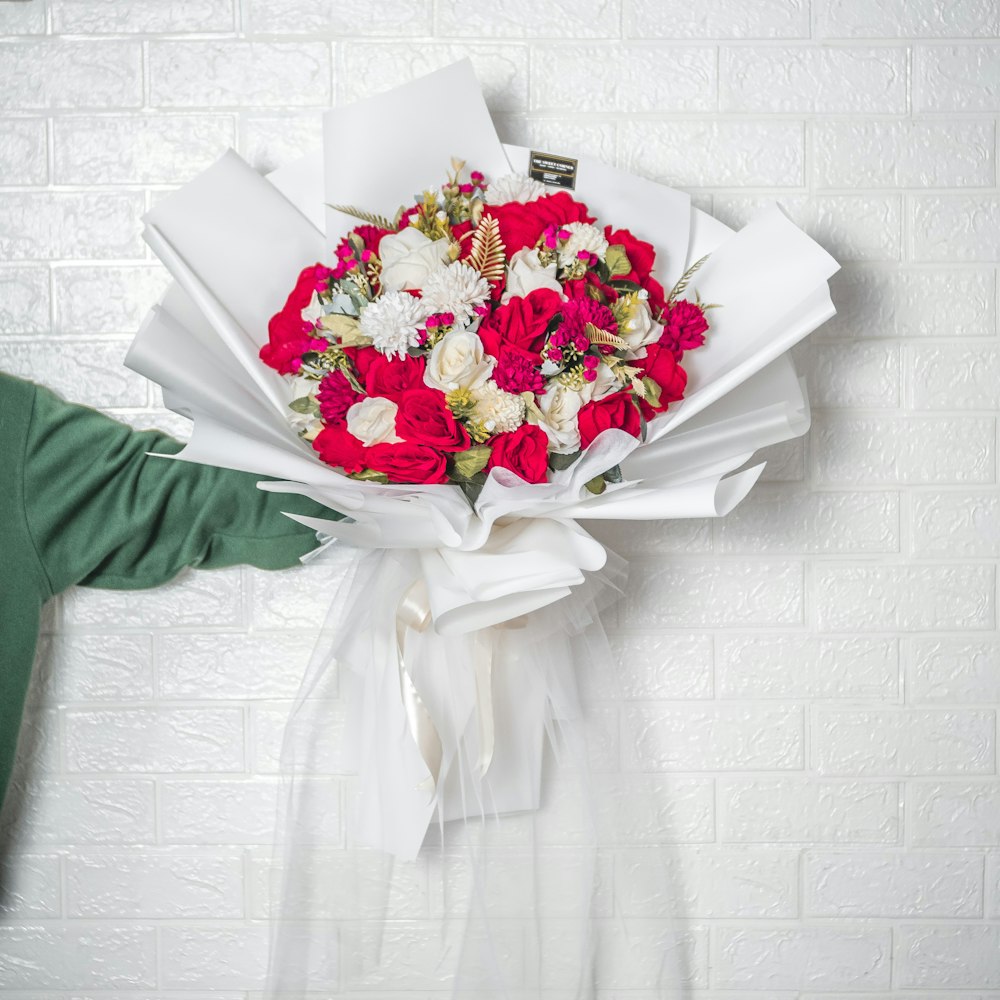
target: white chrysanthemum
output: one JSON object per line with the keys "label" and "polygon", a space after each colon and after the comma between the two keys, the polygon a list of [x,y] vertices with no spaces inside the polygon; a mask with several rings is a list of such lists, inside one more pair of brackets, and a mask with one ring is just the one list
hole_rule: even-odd
{"label": "white chrysanthemum", "polygon": [[525,175],[515,174],[509,174],[500,177],[490,183],[485,192],[484,199],[487,204],[500,205],[512,202],[526,203],[542,197],[546,193],[545,186],[540,182]]}
{"label": "white chrysanthemum", "polygon": [[501,390],[494,380],[489,380],[476,394],[476,399],[473,411],[473,419],[483,423],[487,430],[497,433],[505,433],[515,430],[525,422],[525,404],[520,396]]}
{"label": "white chrysanthemum", "polygon": [[571,222],[561,227],[571,234],[559,251],[559,261],[561,266],[568,268],[577,262],[577,255],[581,251],[596,255],[599,259],[603,260],[608,249],[609,245],[601,230],[589,224],[580,222]]}
{"label": "white chrysanthemum", "polygon": [[423,301],[407,293],[398,291],[388,291],[365,307],[360,316],[360,329],[362,334],[370,338],[375,348],[383,354],[404,358],[409,347],[417,346],[419,339],[419,330],[429,314]]}
{"label": "white chrysanthemum", "polygon": [[490,285],[476,269],[463,262],[454,262],[448,267],[431,274],[422,290],[423,301],[428,315],[435,313],[451,313],[455,318],[455,326],[466,326],[473,317],[475,308],[485,302],[490,296]]}

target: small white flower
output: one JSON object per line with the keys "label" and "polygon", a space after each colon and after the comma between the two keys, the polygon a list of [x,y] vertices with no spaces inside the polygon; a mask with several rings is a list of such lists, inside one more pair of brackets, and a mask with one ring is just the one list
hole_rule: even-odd
{"label": "small white flower", "polygon": [[562,287],[556,277],[557,266],[555,260],[545,267],[541,263],[537,249],[523,248],[512,255],[508,268],[507,283],[501,300],[502,304],[507,304],[511,298],[516,296],[525,297],[532,291],[542,288],[550,289],[562,294]]}
{"label": "small white flower", "polygon": [[424,383],[445,393],[460,389],[476,389],[482,387],[491,376],[497,360],[486,354],[482,342],[476,333],[465,330],[451,330],[432,349],[427,359],[424,377]]}
{"label": "small white flower", "polygon": [[384,289],[394,291],[422,289],[432,274],[446,267],[449,243],[448,239],[431,240],[417,229],[411,226],[398,233],[387,234],[381,238],[378,251],[382,262],[380,281]]}
{"label": "small white flower", "polygon": [[560,227],[570,232],[570,236],[559,250],[559,262],[562,267],[567,268],[576,263],[578,259],[577,254],[582,251],[592,254],[603,260],[608,249],[609,245],[601,230],[589,224],[580,222],[572,222]]}
{"label": "small white flower", "polygon": [[478,393],[473,411],[473,417],[484,424],[488,431],[499,433],[505,433],[515,430],[525,422],[525,404],[521,396],[501,390],[493,380],[489,380]]}
{"label": "small white flower", "polygon": [[393,401],[380,397],[367,397],[348,409],[346,415],[346,424],[348,432],[358,439],[366,446],[387,443],[398,443],[403,440],[395,434],[395,424],[398,407]]}
{"label": "small white flower", "polygon": [[372,340],[373,346],[383,354],[404,358],[409,347],[418,346],[420,328],[429,315],[421,299],[400,291],[391,291],[385,293],[364,308],[360,316],[360,332]]}
{"label": "small white flower", "polygon": [[476,269],[463,262],[454,262],[449,266],[431,274],[422,289],[423,300],[429,313],[450,313],[454,315],[456,326],[466,326],[473,317],[475,308],[485,302],[490,296],[490,285]]}
{"label": "small white flower", "polygon": [[542,416],[539,425],[545,432],[549,439],[552,451],[562,454],[570,454],[580,449],[580,434],[578,424],[578,414],[585,401],[580,392],[557,382],[549,382],[544,395],[539,398],[538,403]]}
{"label": "small white flower", "polygon": [[546,192],[545,186],[540,182],[521,174],[508,174],[500,177],[490,183],[487,188],[483,199],[487,204],[500,205],[512,202],[526,203],[542,197]]}

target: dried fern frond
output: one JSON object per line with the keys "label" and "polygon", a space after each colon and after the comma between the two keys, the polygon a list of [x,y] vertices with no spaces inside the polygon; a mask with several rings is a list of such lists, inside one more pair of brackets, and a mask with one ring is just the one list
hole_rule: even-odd
{"label": "dried fern frond", "polygon": [[377,213],[370,212],[353,206],[333,205],[328,203],[327,207],[351,216],[378,228],[390,230],[394,230],[398,227],[394,223],[386,217]]}
{"label": "dried fern frond", "polygon": [[629,345],[623,338],[597,327],[591,323],[585,324],[585,334],[591,342],[600,345],[612,346],[616,349],[623,350],[627,349]]}
{"label": "dried fern frond", "polygon": [[483,220],[474,232],[470,251],[466,263],[478,271],[489,283],[497,282],[503,277],[506,260],[505,256],[506,248],[501,238],[499,221],[492,216]]}
{"label": "dried fern frond", "polygon": [[692,277],[695,273],[704,263],[710,255],[706,254],[687,269],[672,289],[667,299],[668,303],[673,301],[679,297],[686,289]]}

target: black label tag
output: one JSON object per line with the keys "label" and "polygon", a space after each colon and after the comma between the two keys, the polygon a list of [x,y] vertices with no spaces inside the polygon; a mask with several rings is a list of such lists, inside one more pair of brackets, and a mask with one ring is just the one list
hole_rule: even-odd
{"label": "black label tag", "polygon": [[531,150],[530,157],[529,176],[547,185],[570,189],[575,189],[578,161],[575,159]]}

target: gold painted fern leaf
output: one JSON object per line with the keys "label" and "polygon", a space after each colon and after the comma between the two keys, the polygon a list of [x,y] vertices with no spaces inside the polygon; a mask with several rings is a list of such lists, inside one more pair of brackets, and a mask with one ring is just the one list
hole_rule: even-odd
{"label": "gold painted fern leaf", "polygon": [[499,221],[492,216],[483,220],[474,231],[470,252],[466,263],[478,271],[490,283],[500,281],[504,274],[506,249],[500,235]]}
{"label": "gold painted fern leaf", "polygon": [[607,345],[620,350],[628,349],[628,344],[623,338],[597,327],[591,323],[585,324],[585,334],[591,342],[600,345]]}
{"label": "gold painted fern leaf", "polygon": [[667,299],[668,303],[673,301],[683,294],[696,271],[702,266],[710,255],[706,254],[689,267],[680,278],[671,291]]}
{"label": "gold painted fern leaf", "polygon": [[398,227],[385,216],[354,207],[355,206],[332,205],[328,204],[328,207],[347,215],[351,216],[378,228],[390,230],[394,230]]}

